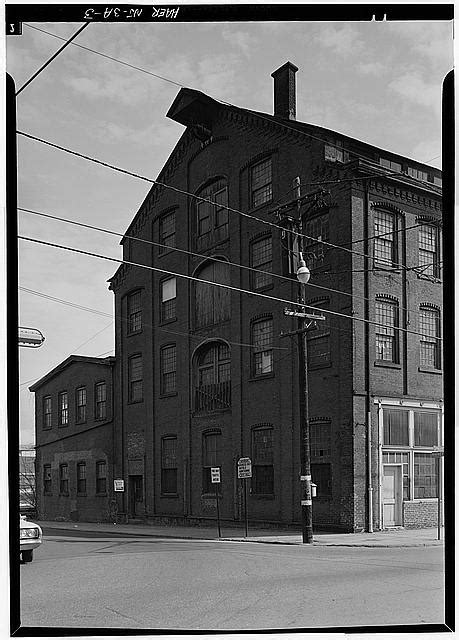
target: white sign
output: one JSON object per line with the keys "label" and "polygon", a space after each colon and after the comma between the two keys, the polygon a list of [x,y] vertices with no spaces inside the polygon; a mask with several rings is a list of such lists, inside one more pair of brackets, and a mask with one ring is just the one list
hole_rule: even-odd
{"label": "white sign", "polygon": [[124,480],[122,479],[114,479],[114,491],[117,492],[123,492],[124,490]]}
{"label": "white sign", "polygon": [[220,468],[218,467],[214,468],[211,468],[211,482],[214,483],[219,483],[221,482],[220,475]]}
{"label": "white sign", "polygon": [[252,463],[250,458],[246,457],[238,459],[238,478],[242,479],[243,478],[252,478]]}

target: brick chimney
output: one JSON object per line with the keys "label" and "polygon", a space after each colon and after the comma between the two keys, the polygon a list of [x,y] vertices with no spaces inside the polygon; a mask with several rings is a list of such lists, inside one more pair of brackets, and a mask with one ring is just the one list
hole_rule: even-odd
{"label": "brick chimney", "polygon": [[295,75],[298,69],[292,62],[287,62],[271,74],[274,79],[274,115],[280,117],[291,120],[296,120],[296,88]]}

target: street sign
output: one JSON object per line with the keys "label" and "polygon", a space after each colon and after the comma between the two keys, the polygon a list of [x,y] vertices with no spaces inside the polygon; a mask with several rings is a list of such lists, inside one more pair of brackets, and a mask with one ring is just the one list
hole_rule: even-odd
{"label": "street sign", "polygon": [[124,490],[124,480],[122,479],[114,479],[114,491],[117,492],[123,492]]}
{"label": "street sign", "polygon": [[211,468],[211,483],[219,483],[221,482],[220,475],[220,468],[218,467],[214,468]]}
{"label": "street sign", "polygon": [[252,478],[252,463],[250,458],[246,457],[244,458],[240,458],[237,463],[238,467],[238,479],[248,478]]}

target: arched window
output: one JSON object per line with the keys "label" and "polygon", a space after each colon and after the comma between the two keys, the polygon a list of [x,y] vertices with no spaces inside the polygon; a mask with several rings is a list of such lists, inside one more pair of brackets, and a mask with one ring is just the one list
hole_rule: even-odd
{"label": "arched window", "polygon": [[228,191],[226,179],[222,177],[215,180],[197,192],[196,205],[196,243],[198,248],[204,248],[224,240],[228,237]]}
{"label": "arched window", "polygon": [[[230,318],[230,293],[229,289],[208,284],[195,282],[195,327],[199,328],[219,323]],[[198,270],[196,277],[200,279],[223,284],[230,284],[230,268],[227,263],[210,261]]]}
{"label": "arched window", "polygon": [[420,366],[424,368],[432,369],[441,370],[441,325],[440,310],[435,307],[427,305],[421,305],[419,312],[420,351]]}
{"label": "arched window", "polygon": [[200,412],[204,412],[221,409],[225,409],[231,407],[231,373],[230,350],[228,345],[220,340],[203,345],[198,351],[195,357],[195,411]]}

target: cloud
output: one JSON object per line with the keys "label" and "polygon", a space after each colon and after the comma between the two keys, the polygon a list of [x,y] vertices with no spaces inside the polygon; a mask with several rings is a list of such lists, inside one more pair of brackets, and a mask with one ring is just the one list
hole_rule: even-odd
{"label": "cloud", "polygon": [[235,30],[233,25],[228,25],[223,29],[222,34],[223,38],[228,42],[234,45],[241,53],[249,58],[250,52],[254,45],[254,36],[245,31]]}
{"label": "cloud", "polygon": [[374,75],[380,75],[387,72],[387,66],[382,63],[378,61],[372,62],[360,62],[357,66],[357,70],[363,74]]}
{"label": "cloud", "polygon": [[353,53],[357,53],[363,48],[363,41],[359,38],[358,31],[351,25],[347,23],[342,26],[336,27],[332,25],[328,25],[320,31],[316,38],[317,41],[324,46],[332,50],[336,54],[345,56]]}
{"label": "cloud", "polygon": [[423,80],[419,73],[404,73],[389,83],[388,88],[403,98],[408,100],[413,103],[423,107],[433,109],[438,113],[441,109],[441,90],[438,85],[430,83],[430,84]]}

